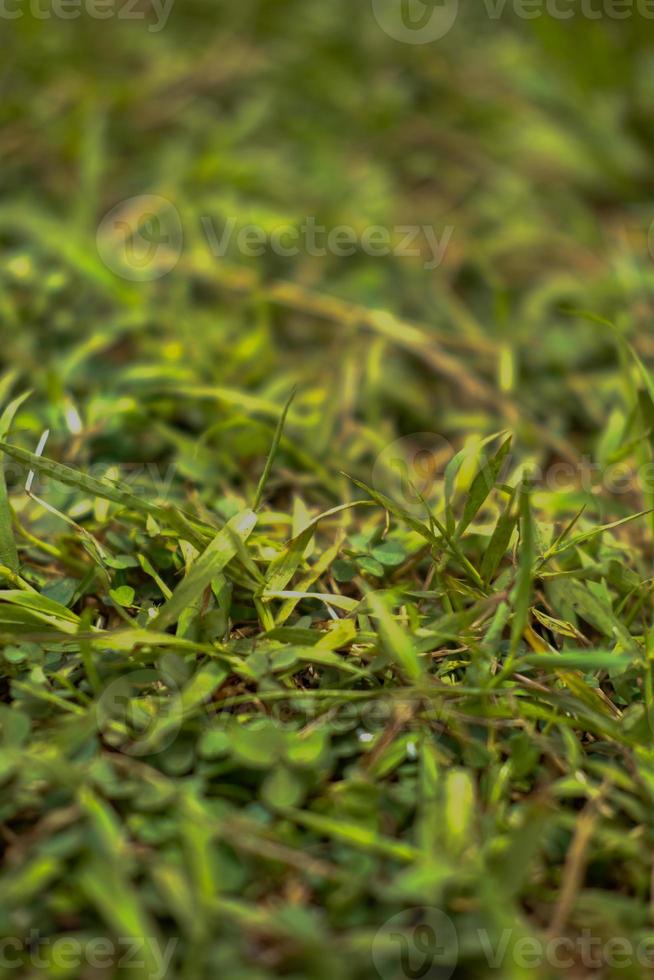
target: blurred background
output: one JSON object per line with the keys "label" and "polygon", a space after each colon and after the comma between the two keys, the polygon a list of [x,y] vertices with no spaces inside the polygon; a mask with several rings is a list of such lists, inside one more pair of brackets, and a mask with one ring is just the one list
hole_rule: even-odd
{"label": "blurred background", "polygon": [[[517,4],[463,4],[446,35],[426,44],[390,37],[399,4],[348,0],[243,0],[236,4],[183,0],[168,7],[115,0],[98,20],[91,0],[64,0],[72,19],[57,17],[57,0],[6,0],[14,19],[0,18],[4,52],[0,101],[3,204],[0,213],[2,351],[5,364],[29,376],[63,451],[68,398],[82,404],[92,458],[176,460],[185,475],[213,484],[238,481],[269,441],[269,422],[293,383],[301,386],[289,423],[295,446],[311,459],[305,479],[338,494],[333,475],[342,467],[365,474],[380,449],[399,434],[437,430],[459,447],[471,430],[487,435],[507,425],[518,432],[523,452],[547,464],[619,440],[625,416],[609,423],[621,383],[610,328],[566,313],[582,309],[616,321],[646,359],[654,353],[648,329],[654,274],[647,233],[654,217],[652,151],[654,144],[654,23],[633,10],[626,18],[584,16],[587,5],[569,4],[573,18],[523,17]],[[211,252],[228,221],[265,229],[300,228],[308,217],[329,230],[346,224],[360,237],[370,226],[431,228],[447,244],[435,269],[426,237],[417,235],[418,255],[371,255],[358,246],[352,255],[281,255],[267,244],[262,255],[245,255],[234,235],[222,256]],[[145,282],[130,282],[100,256],[96,238],[105,214],[144,194],[170,201],[184,229],[180,259],[170,272]],[[223,421],[220,444],[205,463],[185,449],[185,439]],[[239,413],[258,418],[259,430],[238,426]],[[23,429],[42,424],[23,412]],[[181,418],[177,397],[179,390],[188,396]],[[108,383],[113,387],[111,413],[104,400]],[[403,324],[404,319],[420,326],[415,336]]]}

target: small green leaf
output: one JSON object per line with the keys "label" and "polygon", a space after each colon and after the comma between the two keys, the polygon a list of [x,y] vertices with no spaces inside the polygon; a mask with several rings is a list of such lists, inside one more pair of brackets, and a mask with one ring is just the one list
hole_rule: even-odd
{"label": "small green leaf", "polygon": [[278,759],[283,748],[284,740],[282,732],[266,719],[251,725],[236,725],[229,730],[230,744],[231,750],[235,757],[249,767],[257,769],[266,769],[272,766]]}
{"label": "small green leaf", "polygon": [[335,580],[339,582],[346,583],[351,581],[356,577],[357,569],[353,563],[348,561],[339,559],[333,563],[332,568]]}
{"label": "small green leaf", "polygon": [[109,590],[109,595],[116,604],[122,607],[130,607],[134,604],[135,592],[133,588],[127,585],[123,585],[117,588]]}
{"label": "small green leaf", "polygon": [[212,729],[203,733],[198,744],[198,752],[201,757],[207,759],[213,759],[229,754],[230,746],[230,740],[227,732],[221,729]]}
{"label": "small green leaf", "polygon": [[385,570],[382,564],[371,557],[367,556],[360,556],[362,557],[357,557],[356,562],[362,572],[377,578],[382,578],[385,574]]}
{"label": "small green leaf", "polygon": [[400,545],[391,541],[372,547],[372,556],[380,563],[385,566],[394,567],[402,564],[406,558],[406,553]]}
{"label": "small green leaf", "polygon": [[262,799],[274,809],[296,806],[301,802],[304,796],[304,787],[301,779],[294,773],[284,766],[277,766],[264,781],[261,791]]}
{"label": "small green leaf", "polygon": [[289,740],[286,750],[285,757],[290,765],[302,768],[310,768],[314,766],[318,766],[325,755],[327,747],[327,733],[323,730],[315,730],[306,734],[299,734]]}

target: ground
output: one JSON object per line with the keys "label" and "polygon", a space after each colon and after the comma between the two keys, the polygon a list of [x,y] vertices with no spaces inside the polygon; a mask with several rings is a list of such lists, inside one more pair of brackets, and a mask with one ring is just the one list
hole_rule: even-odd
{"label": "ground", "polygon": [[653,753],[654,344],[650,327],[654,286],[654,26],[640,3],[618,18],[611,4],[573,4],[573,18],[487,2],[440,23],[442,36],[416,43],[391,0],[252,0],[103,6],[41,1],[2,9],[0,269],[0,640],[0,976],[357,979],[642,976],[654,972]]}

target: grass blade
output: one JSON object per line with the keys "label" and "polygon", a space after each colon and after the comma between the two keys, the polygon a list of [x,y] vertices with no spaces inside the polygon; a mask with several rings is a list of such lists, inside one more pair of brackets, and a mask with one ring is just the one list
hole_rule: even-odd
{"label": "grass blade", "polygon": [[260,507],[263,496],[281,440],[286,419],[288,412],[296,394],[297,389],[293,388],[286,402],[276,427],[272,443],[256,492],[252,509],[256,512]]}
{"label": "grass blade", "polygon": [[172,595],[160,609],[149,625],[152,629],[163,630],[175,622],[187,606],[199,597],[212,581],[236,555],[238,550],[237,541],[247,539],[256,524],[256,516],[253,511],[247,510],[233,517],[216,535],[213,540],[195,562],[187,575],[178,585]]}
{"label": "grass blade", "polygon": [[[12,528],[12,520],[11,507],[9,502],[5,476],[4,457],[0,461],[0,564],[7,566],[12,572],[17,573],[19,569],[19,559]],[[14,399],[6,408],[0,417],[0,440],[4,439],[8,432],[14,417],[19,408],[31,393],[27,392]]]}

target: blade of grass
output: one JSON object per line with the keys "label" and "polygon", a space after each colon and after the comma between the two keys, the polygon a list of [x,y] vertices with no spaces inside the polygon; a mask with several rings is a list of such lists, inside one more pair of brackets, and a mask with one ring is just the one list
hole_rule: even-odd
{"label": "blade of grass", "polygon": [[286,402],[276,427],[272,443],[256,492],[252,509],[256,512],[260,508],[263,496],[281,440],[286,419],[288,412],[298,390],[294,386]]}
{"label": "blade of grass", "polygon": [[148,626],[154,630],[164,630],[175,622],[184,609],[206,589],[237,553],[237,540],[246,540],[254,528],[257,518],[253,511],[247,510],[235,516],[216,535],[213,540],[198,557],[187,575],[178,585],[170,598],[164,604],[150,622]]}
{"label": "blade of grass", "polygon": [[[14,574],[19,572],[19,562],[18,553],[12,528],[12,514],[6,485],[4,461],[4,456],[0,461],[0,564],[7,566]],[[12,401],[4,410],[0,419],[0,440],[4,439],[7,435],[15,414],[23,403],[29,396],[30,392],[25,392]]]}

